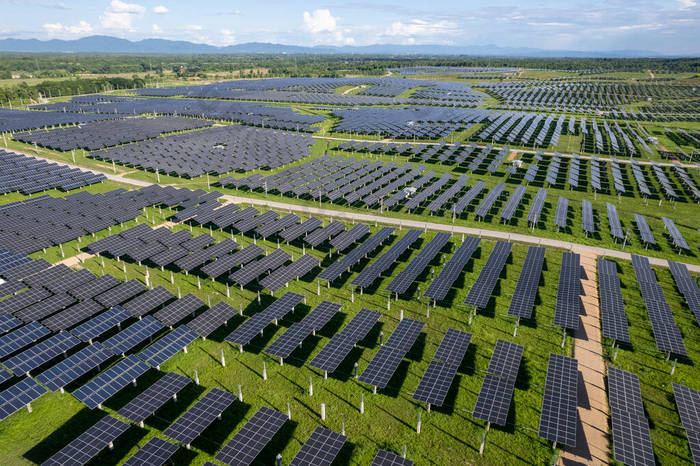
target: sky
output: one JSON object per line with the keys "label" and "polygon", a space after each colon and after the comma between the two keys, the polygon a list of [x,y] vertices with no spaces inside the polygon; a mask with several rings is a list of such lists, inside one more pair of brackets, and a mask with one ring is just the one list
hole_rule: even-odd
{"label": "sky", "polygon": [[0,38],[74,39],[97,34],[114,36],[134,40],[149,38],[175,39],[221,46],[250,42],[262,42],[301,45],[437,44],[462,46],[493,45],[508,47],[527,47],[554,50],[606,51],[613,50],[640,50],[671,54],[696,54],[700,52],[700,0],[596,0],[578,1],[556,0],[452,0],[448,1],[402,0],[395,3],[378,0],[354,1],[307,1],[285,0],[238,1],[228,0],[171,1],[163,0],[0,0],[3,16],[0,26]]}

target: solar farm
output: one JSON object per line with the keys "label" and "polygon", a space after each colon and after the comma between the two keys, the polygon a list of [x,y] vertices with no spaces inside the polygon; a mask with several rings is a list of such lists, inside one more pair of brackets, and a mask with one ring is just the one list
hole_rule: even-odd
{"label": "solar farm", "polygon": [[689,85],[561,72],[562,77],[535,79],[513,66],[406,66],[381,77],[247,79],[76,96],[0,111],[0,459],[3,464],[295,464],[419,465],[424,464],[700,464],[700,291],[697,280],[700,269],[700,134],[697,89]]}

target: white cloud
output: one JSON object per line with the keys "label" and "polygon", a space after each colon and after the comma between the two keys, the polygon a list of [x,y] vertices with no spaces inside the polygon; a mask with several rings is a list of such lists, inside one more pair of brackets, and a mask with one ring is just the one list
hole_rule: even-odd
{"label": "white cloud", "polygon": [[326,31],[331,32],[336,29],[337,18],[333,16],[329,9],[317,9],[310,13],[306,10],[303,14],[304,28],[311,33],[316,34]]}
{"label": "white cloud", "polygon": [[188,25],[183,28],[189,31],[201,31],[203,30],[203,26],[199,25]]}
{"label": "white cloud", "polygon": [[688,9],[696,6],[697,4],[697,2],[693,0],[677,0],[681,5],[681,9]]}
{"label": "white cloud", "polygon": [[153,24],[152,27],[152,33],[156,34],[160,34],[162,31],[162,29],[157,25],[159,24]]}
{"label": "white cloud", "polygon": [[424,20],[414,19],[408,23],[398,22],[393,22],[386,32],[386,35],[393,36],[425,36],[452,33],[457,31],[457,26],[455,23],[445,20],[432,23]]}
{"label": "white cloud", "polygon": [[76,25],[71,26],[67,25],[63,25],[61,22],[55,23],[47,23],[43,25],[43,29],[51,36],[64,35],[82,35],[87,34],[93,31],[93,29],[91,25],[85,21],[81,21]]}
{"label": "white cloud", "polygon": [[109,7],[100,18],[101,26],[106,29],[115,29],[133,31],[133,21],[142,16],[146,9],[142,5],[126,3],[119,0],[112,0]]}
{"label": "white cloud", "polygon": [[165,6],[161,5],[160,5],[153,7],[153,12],[156,14],[165,14],[169,12],[169,9]]}
{"label": "white cloud", "polygon": [[225,28],[220,30],[219,40],[216,42],[220,45],[226,46],[235,44],[235,36],[234,31]]}

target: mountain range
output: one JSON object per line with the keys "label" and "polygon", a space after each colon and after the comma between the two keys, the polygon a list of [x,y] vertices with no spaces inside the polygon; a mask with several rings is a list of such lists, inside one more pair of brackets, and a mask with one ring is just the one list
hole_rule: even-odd
{"label": "mountain range", "polygon": [[134,41],[108,36],[95,35],[73,40],[0,39],[0,52],[51,53],[106,53],[129,54],[355,54],[378,55],[458,55],[556,58],[561,57],[584,58],[594,57],[607,58],[621,58],[658,57],[666,56],[656,52],[641,50],[590,51],[562,50],[551,50],[531,48],[505,47],[486,45],[459,46],[455,45],[414,45],[378,44],[363,46],[303,46],[253,42],[220,47],[206,44],[162,39],[147,39]]}

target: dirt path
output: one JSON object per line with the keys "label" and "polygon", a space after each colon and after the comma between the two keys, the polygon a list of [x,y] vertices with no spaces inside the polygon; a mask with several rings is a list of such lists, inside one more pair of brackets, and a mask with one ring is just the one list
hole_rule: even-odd
{"label": "dirt path", "polygon": [[576,448],[567,448],[562,451],[559,464],[568,466],[584,464],[597,465],[609,464],[610,450],[608,435],[608,406],[604,380],[605,367],[602,352],[602,342],[597,283],[597,256],[593,253],[573,250],[581,254],[581,264],[585,274],[581,280],[583,292],[582,300],[583,308],[580,318],[582,323],[575,335],[574,356],[579,363],[578,410],[579,418]]}
{"label": "dirt path", "polygon": [[655,76],[651,69],[650,69],[648,70],[647,70],[651,78],[651,79],[655,79]]}

